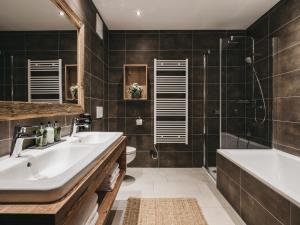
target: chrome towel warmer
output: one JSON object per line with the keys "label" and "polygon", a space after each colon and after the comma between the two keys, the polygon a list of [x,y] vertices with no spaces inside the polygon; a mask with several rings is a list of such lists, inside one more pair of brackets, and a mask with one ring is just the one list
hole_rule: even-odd
{"label": "chrome towel warmer", "polygon": [[154,59],[154,144],[163,143],[179,143],[188,144],[188,59],[184,60],[160,60]]}
{"label": "chrome towel warmer", "polygon": [[30,60],[29,58],[28,63],[28,102],[45,102],[58,103],[62,103],[62,59],[54,60]]}

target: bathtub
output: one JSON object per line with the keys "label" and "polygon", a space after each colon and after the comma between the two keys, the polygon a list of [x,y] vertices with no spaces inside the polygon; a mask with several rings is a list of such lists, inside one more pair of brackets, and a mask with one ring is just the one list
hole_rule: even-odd
{"label": "bathtub", "polygon": [[294,156],[278,150],[272,149],[227,149],[225,150],[218,150],[217,159],[217,184],[218,188],[224,196],[229,202],[248,224],[255,224],[253,215],[247,215],[250,207],[253,209],[252,214],[258,209],[258,218],[274,218],[274,221],[279,221],[284,224],[288,223],[288,220],[295,220],[295,216],[300,220],[300,157]]}

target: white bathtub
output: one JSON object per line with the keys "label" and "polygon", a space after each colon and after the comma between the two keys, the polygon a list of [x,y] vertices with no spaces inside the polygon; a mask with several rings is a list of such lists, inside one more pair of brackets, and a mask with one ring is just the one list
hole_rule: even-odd
{"label": "white bathtub", "polygon": [[239,150],[235,149],[227,149],[225,150],[218,150],[218,153],[238,166],[242,169],[250,174],[275,191],[279,193],[284,197],[299,207],[300,207],[300,181],[299,177],[300,169],[300,158],[274,149],[263,150],[259,149],[254,149],[248,150],[243,149]]}

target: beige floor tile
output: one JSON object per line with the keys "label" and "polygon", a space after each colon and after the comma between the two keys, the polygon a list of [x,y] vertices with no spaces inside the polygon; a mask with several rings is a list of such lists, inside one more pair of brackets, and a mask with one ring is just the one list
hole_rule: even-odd
{"label": "beige floor tile", "polygon": [[209,225],[240,225],[244,224],[240,218],[231,207],[217,189],[215,183],[203,168],[198,168],[148,168],[128,168],[127,174],[128,174],[132,177],[125,180],[122,184],[113,207],[111,215],[107,225],[122,225],[122,221],[126,207],[128,197],[155,198],[160,198],[167,197],[171,198],[180,197],[185,197],[196,198],[207,220]]}

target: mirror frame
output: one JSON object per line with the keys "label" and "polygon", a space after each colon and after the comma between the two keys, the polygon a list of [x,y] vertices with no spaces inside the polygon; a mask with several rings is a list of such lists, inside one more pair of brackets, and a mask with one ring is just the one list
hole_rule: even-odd
{"label": "mirror frame", "polygon": [[28,102],[6,101],[0,101],[0,120],[11,120],[26,119],[40,117],[48,117],[60,115],[67,115],[80,114],[84,112],[84,41],[85,29],[83,21],[81,19],[74,11],[69,5],[66,0],[48,0],[55,4],[58,8],[63,11],[70,21],[76,26],[78,31],[77,40],[77,54],[78,88],[78,104],[62,103],[64,104],[50,103],[32,103]]}

